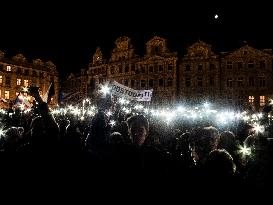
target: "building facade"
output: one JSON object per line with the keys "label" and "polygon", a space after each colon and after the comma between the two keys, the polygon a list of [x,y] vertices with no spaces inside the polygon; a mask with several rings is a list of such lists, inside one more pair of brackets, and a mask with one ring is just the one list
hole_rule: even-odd
{"label": "building facade", "polygon": [[273,92],[273,72],[272,61],[273,57],[271,49],[258,50],[248,45],[245,45],[240,48],[233,51],[216,54],[211,50],[211,46],[201,41],[199,41],[188,48],[186,55],[181,58],[179,69],[179,98],[181,101],[185,101],[201,103],[207,101],[214,102],[226,106],[244,108],[251,106],[257,110],[261,109],[272,96]]}
{"label": "building facade", "polygon": [[102,84],[108,81],[114,80],[124,85],[137,90],[144,90],[153,89],[152,104],[173,104],[176,100],[176,78],[177,54],[168,50],[166,39],[155,36],[146,43],[146,51],[144,56],[140,57],[136,54],[130,38],[126,37],[120,37],[115,42],[115,46],[111,53],[111,56],[109,60],[103,58],[100,48],[98,48],[93,56],[93,60],[88,67],[88,76],[90,91],[90,93],[94,93],[94,91],[98,90],[100,84]]}
{"label": "building facade", "polygon": [[217,53],[213,51],[212,46],[200,40],[188,47],[184,55],[178,60],[177,53],[168,51],[166,39],[155,36],[146,43],[144,55],[140,56],[136,54],[135,50],[130,38],[124,36],[117,39],[108,59],[103,55],[102,50],[98,47],[94,54],[86,72],[87,88],[83,89],[89,97],[98,97],[98,91],[101,85],[113,80],[131,88],[138,90],[153,89],[152,105],[168,105],[176,103],[182,103],[197,104],[207,102],[211,102],[222,106],[243,108],[251,106],[259,111],[273,96],[273,67],[272,62],[273,58],[272,49],[256,49],[247,44],[233,51]]}
{"label": "building facade", "polygon": [[[52,81],[53,84],[54,82],[55,94],[51,102],[52,107],[58,103],[59,87],[59,76],[55,65],[51,61],[45,62],[39,59],[33,60],[31,64],[27,60],[22,54],[18,54],[11,58],[5,58],[4,52],[0,51],[0,97],[5,101],[9,102],[13,102],[16,98],[19,93],[22,89],[22,87],[27,87],[33,85],[38,86],[41,97],[46,93]],[[7,105],[2,104],[2,107]]]}

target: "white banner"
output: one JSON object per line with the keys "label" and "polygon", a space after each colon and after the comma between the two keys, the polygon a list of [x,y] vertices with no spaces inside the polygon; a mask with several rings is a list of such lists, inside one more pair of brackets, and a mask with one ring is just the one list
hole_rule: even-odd
{"label": "white banner", "polygon": [[118,83],[119,82],[113,81],[111,84],[111,92],[114,96],[115,95],[129,99],[139,101],[151,101],[152,93],[153,90],[135,90]]}

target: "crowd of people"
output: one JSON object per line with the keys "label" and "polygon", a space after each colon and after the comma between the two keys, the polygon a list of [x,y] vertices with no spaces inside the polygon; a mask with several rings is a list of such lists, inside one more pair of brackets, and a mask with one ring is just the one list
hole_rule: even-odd
{"label": "crowd of people", "polygon": [[[73,174],[77,173],[77,178],[93,181],[98,179],[102,180],[124,180],[130,183],[139,183],[146,182],[167,184],[171,186],[197,187],[201,189],[225,187],[232,186],[234,190],[251,189],[263,189],[271,184],[272,158],[272,145],[269,137],[262,134],[253,132],[247,125],[242,124],[232,130],[220,130],[212,125],[191,126],[177,123],[177,126],[165,126],[148,116],[141,114],[136,115],[123,113],[118,110],[114,115],[116,125],[110,125],[110,120],[103,109],[99,109],[97,113],[89,119],[84,120],[76,119],[69,115],[53,117],[47,104],[43,102],[38,92],[29,93],[35,98],[38,106],[33,106],[32,111],[24,115],[18,110],[11,110],[7,112],[15,112],[11,115],[7,114],[1,116],[1,156],[2,171],[10,172],[16,170],[16,176],[30,175],[28,167],[47,171],[61,178],[70,174],[65,180],[74,180]],[[266,129],[272,129],[269,125]]]}

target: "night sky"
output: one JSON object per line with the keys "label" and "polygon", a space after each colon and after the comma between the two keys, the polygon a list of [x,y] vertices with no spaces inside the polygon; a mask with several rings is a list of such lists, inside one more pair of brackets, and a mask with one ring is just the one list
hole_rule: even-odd
{"label": "night sky", "polygon": [[[192,5],[184,5],[180,2],[175,2],[168,1],[163,4],[159,3],[153,6],[141,1],[113,3],[100,1],[96,2],[55,4],[47,1],[38,5],[26,4],[27,3],[5,5],[0,13],[1,19],[0,50],[6,52],[6,56],[10,57],[18,53],[23,53],[28,59],[39,58],[45,61],[52,60],[56,65],[62,77],[66,76],[71,72],[78,72],[82,68],[86,68],[97,46],[101,47],[104,54],[108,57],[116,39],[120,36],[125,35],[131,38],[137,53],[141,55],[144,50],[146,42],[156,34],[167,39],[170,50],[183,54],[188,46],[200,39],[212,45],[215,51],[225,51],[235,49],[242,45],[244,41],[257,48],[273,48],[272,13],[268,4],[262,4],[262,2],[248,3],[238,5],[234,2],[230,2],[226,5],[218,5],[193,2]],[[214,18],[215,14],[219,15],[218,19]]]}

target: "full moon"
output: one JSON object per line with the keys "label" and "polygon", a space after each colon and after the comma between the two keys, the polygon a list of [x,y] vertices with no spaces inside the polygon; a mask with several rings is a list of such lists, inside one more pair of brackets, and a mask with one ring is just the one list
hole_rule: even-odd
{"label": "full moon", "polygon": [[215,19],[219,19],[217,18],[219,17],[216,13],[214,17]]}

